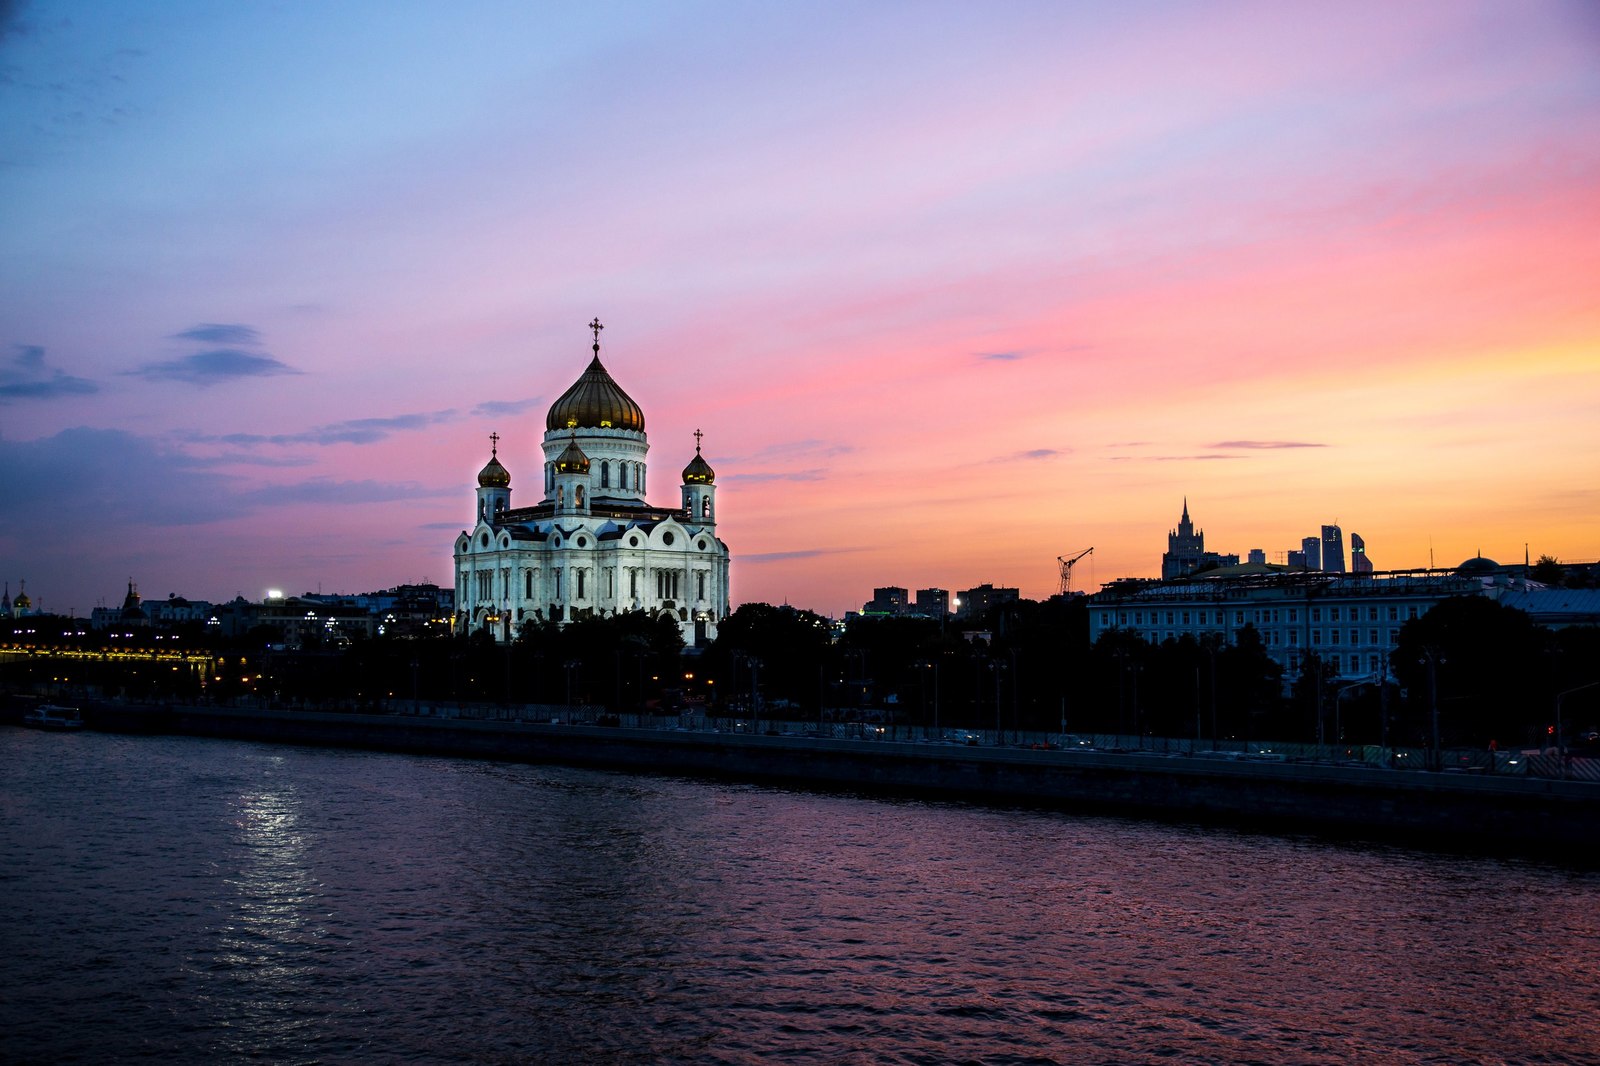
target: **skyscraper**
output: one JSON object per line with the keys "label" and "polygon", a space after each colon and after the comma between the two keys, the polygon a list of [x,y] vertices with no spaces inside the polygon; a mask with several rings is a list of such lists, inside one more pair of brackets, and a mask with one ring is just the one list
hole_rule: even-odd
{"label": "skyscraper", "polygon": [[1194,572],[1202,563],[1205,553],[1203,532],[1196,530],[1190,518],[1185,497],[1180,521],[1175,531],[1169,531],[1169,547],[1162,560],[1162,580],[1170,580]]}
{"label": "skyscraper", "polygon": [[1315,537],[1308,537],[1302,539],[1302,551],[1304,566],[1309,570],[1322,570],[1322,562],[1321,541]]}
{"label": "skyscraper", "polygon": [[1366,554],[1364,540],[1359,534],[1351,533],[1351,572],[1358,574],[1370,574],[1374,572],[1374,565]]}
{"label": "skyscraper", "polygon": [[1346,572],[1345,555],[1342,530],[1338,525],[1323,525],[1321,529],[1321,569],[1326,572],[1339,573]]}

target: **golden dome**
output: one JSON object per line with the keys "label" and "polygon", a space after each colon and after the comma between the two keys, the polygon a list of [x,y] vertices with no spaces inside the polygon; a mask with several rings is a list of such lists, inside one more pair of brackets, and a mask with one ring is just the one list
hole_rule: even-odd
{"label": "golden dome", "polygon": [[569,473],[588,474],[590,469],[590,460],[578,445],[575,437],[555,461],[555,469],[557,473]]}
{"label": "golden dome", "polygon": [[478,475],[478,483],[481,488],[510,488],[510,473],[498,460],[496,456],[492,456],[490,460]]}
{"label": "golden dome", "polygon": [[478,485],[483,488],[510,488],[510,478],[509,471],[498,461],[497,454],[498,441],[501,437],[496,433],[491,433],[491,459],[481,471],[478,476]]}
{"label": "golden dome", "polygon": [[584,428],[613,428],[644,432],[645,424],[642,409],[616,383],[601,363],[596,345],[596,354],[583,374],[550,408],[547,418],[547,430]]}
{"label": "golden dome", "polygon": [[682,475],[684,484],[711,484],[714,480],[714,470],[702,456],[697,448],[696,455],[684,469]]}

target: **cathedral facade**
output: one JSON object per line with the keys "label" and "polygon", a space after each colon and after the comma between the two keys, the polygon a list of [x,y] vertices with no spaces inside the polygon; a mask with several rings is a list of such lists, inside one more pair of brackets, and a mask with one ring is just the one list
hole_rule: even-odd
{"label": "cathedral facade", "polygon": [[695,454],[682,471],[678,507],[660,507],[647,503],[649,446],[642,409],[617,384],[600,361],[599,333],[603,326],[596,320],[589,325],[594,334],[593,358],[581,376],[549,409],[542,441],[542,498],[532,506],[512,507],[512,474],[498,458],[499,435],[491,433],[491,457],[478,476],[475,523],[454,540],[456,631],[486,630],[500,641],[514,639],[524,625],[642,611],[674,619],[690,644],[714,640],[717,623],[729,613],[729,550],[716,534],[715,472],[701,454],[698,430]]}

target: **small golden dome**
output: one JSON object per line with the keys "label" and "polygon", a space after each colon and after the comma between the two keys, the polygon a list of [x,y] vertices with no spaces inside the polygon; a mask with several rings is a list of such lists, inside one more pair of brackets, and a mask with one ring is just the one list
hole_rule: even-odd
{"label": "small golden dome", "polygon": [[575,437],[569,443],[567,447],[555,461],[555,469],[557,473],[567,473],[588,474],[590,470],[590,460],[577,443]]}
{"label": "small golden dome", "polygon": [[493,456],[478,475],[478,483],[481,488],[510,488],[510,475],[508,470],[498,461],[497,457]]}
{"label": "small golden dome", "polygon": [[705,460],[697,449],[696,455],[683,470],[683,483],[688,484],[712,484],[715,476],[713,468]]}
{"label": "small golden dome", "polygon": [[617,384],[601,363],[596,344],[596,352],[589,366],[576,382],[552,405],[547,416],[547,430],[584,428],[613,428],[643,432],[646,426],[642,410]]}

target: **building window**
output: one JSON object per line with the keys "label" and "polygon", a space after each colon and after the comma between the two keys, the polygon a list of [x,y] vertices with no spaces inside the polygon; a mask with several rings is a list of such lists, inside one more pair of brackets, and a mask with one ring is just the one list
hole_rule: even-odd
{"label": "building window", "polygon": [[1379,617],[1378,609],[1375,605],[1368,608],[1368,620],[1373,622],[1378,621]]}
{"label": "building window", "polygon": [[1349,632],[1349,639],[1351,644],[1360,644],[1359,635],[1359,631],[1355,629],[1351,629]]}
{"label": "building window", "polygon": [[1332,621],[1340,621],[1340,609],[1337,607],[1330,607],[1329,620]]}
{"label": "building window", "polygon": [[1336,629],[1329,630],[1330,644],[1335,645],[1340,644],[1340,632]]}
{"label": "building window", "polygon": [[1379,644],[1379,630],[1375,629],[1371,629],[1369,633],[1369,643],[1375,645]]}
{"label": "building window", "polygon": [[1388,608],[1388,621],[1398,621],[1398,608],[1394,605],[1390,605]]}
{"label": "building window", "polygon": [[1190,624],[1190,613],[1186,611],[1182,613],[1182,623],[1186,626]]}
{"label": "building window", "polygon": [[1316,622],[1321,622],[1321,608],[1311,608],[1311,621]]}
{"label": "building window", "polygon": [[1118,626],[1124,626],[1127,624],[1127,616],[1125,612],[1118,614]]}
{"label": "building window", "polygon": [[1408,619],[1413,620],[1418,619],[1418,608],[1413,605],[1408,607]]}
{"label": "building window", "polygon": [[628,594],[630,598],[637,598],[637,584],[638,570],[635,568],[629,568],[628,572],[629,580],[629,592]]}
{"label": "building window", "polygon": [[1297,614],[1298,614],[1297,609],[1288,609],[1288,620],[1290,623],[1294,623],[1298,621]]}
{"label": "building window", "polygon": [[1380,658],[1377,654],[1369,655],[1369,670],[1376,675],[1380,670]]}
{"label": "building window", "polygon": [[703,571],[697,574],[697,598],[703,601],[706,597],[706,575]]}
{"label": "building window", "polygon": [[608,462],[602,461],[600,468],[600,487],[605,488],[610,488],[610,474]]}
{"label": "building window", "polygon": [[1236,611],[1235,616],[1235,624],[1242,626],[1244,623],[1244,612],[1242,611]]}
{"label": "building window", "polygon": [[576,598],[581,600],[585,598],[585,586],[586,570],[579,568],[576,572],[576,579],[577,591]]}
{"label": "building window", "polygon": [[1170,611],[1166,611],[1166,624],[1170,626],[1170,625],[1174,624],[1174,612]]}
{"label": "building window", "polygon": [[525,583],[524,598],[531,598],[533,594],[533,573],[531,569],[524,571],[525,579]]}
{"label": "building window", "polygon": [[1311,634],[1311,644],[1314,646],[1320,646],[1322,643],[1322,635],[1320,630],[1313,630]]}

